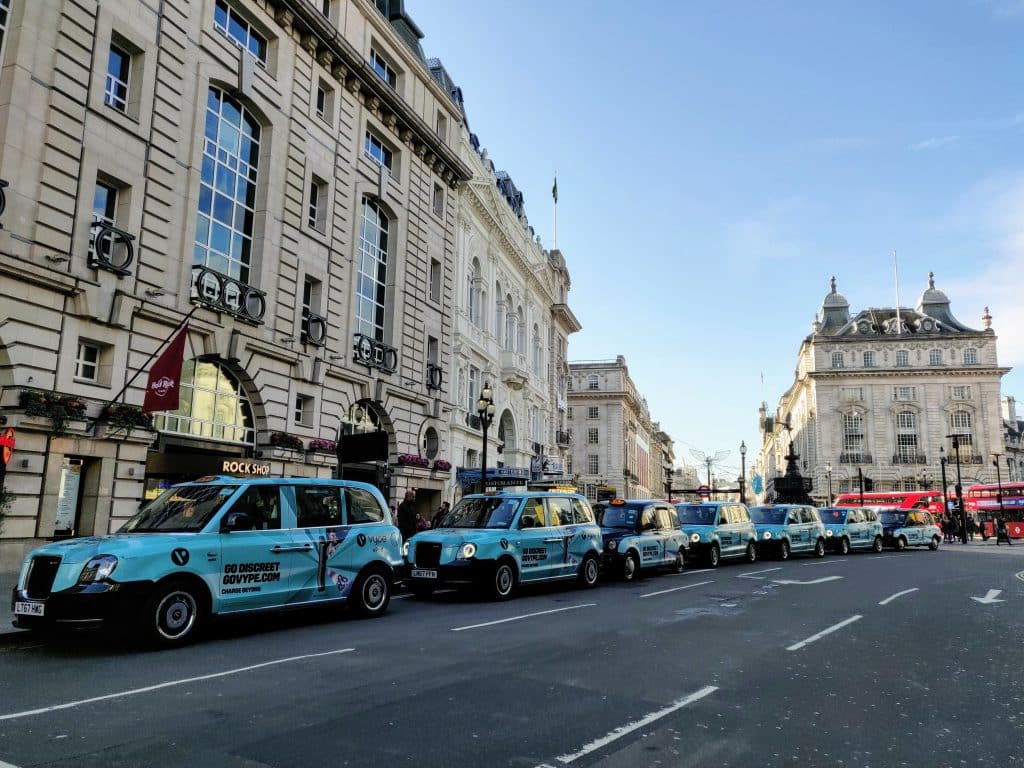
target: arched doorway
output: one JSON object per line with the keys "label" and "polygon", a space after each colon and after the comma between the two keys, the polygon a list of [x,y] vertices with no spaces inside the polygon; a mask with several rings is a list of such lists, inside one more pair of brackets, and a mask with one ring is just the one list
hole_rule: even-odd
{"label": "arched doorway", "polygon": [[369,483],[380,489],[385,498],[389,498],[390,480],[388,461],[390,449],[390,429],[386,413],[372,400],[363,399],[354,403],[342,414],[337,444],[338,460],[338,478]]}

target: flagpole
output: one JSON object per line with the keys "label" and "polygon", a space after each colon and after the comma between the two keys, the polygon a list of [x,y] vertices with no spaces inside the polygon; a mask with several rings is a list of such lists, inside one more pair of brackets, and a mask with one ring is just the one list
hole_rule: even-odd
{"label": "flagpole", "polygon": [[553,200],[553,219],[552,242],[552,250],[557,250],[557,204],[558,200],[557,191],[557,172],[554,178],[554,182],[552,190]]}
{"label": "flagpole", "polygon": [[[200,306],[196,303],[192,308],[157,348],[127,382],[117,394],[114,398],[107,402],[100,411],[100,417],[125,394],[127,390],[143,371],[146,370],[149,364],[167,345],[170,341],[187,323]],[[92,427],[98,422],[94,421]]]}
{"label": "flagpole", "polygon": [[895,248],[892,253],[893,257],[895,290],[896,294],[896,309],[897,333],[902,333],[902,325],[900,319],[900,303],[898,281],[898,269],[896,252]]}

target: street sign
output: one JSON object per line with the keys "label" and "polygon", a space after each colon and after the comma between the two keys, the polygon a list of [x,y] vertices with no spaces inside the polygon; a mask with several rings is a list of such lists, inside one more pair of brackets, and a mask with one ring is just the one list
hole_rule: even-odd
{"label": "street sign", "polygon": [[711,494],[711,488],[706,485],[700,485],[697,490],[698,495],[705,497],[709,497]]}

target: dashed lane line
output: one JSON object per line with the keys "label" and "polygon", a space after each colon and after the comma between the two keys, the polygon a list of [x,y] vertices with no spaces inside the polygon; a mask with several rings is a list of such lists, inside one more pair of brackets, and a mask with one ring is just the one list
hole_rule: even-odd
{"label": "dashed lane line", "polygon": [[782,570],[782,567],[775,567],[741,574],[737,574],[737,578],[764,579],[768,577],[756,575],[757,574],[762,574]]}
{"label": "dashed lane line", "polygon": [[837,580],[841,580],[845,577],[836,575],[833,575],[805,581],[795,580],[772,580],[772,583],[782,585],[814,585]]}
{"label": "dashed lane line", "polygon": [[575,752],[559,756],[555,759],[563,765],[567,765],[578,759],[603,748],[615,741],[639,729],[643,728],[672,713],[702,699],[718,690],[718,686],[707,686],[674,702],[665,708],[651,713],[636,721],[628,723],[613,730],[604,736],[585,745]]}
{"label": "dashed lane line", "polygon": [[545,615],[588,607],[592,607],[597,605],[597,603],[586,603],[566,607],[542,611],[476,624],[453,628],[450,631],[457,632],[492,626],[542,615]]}
{"label": "dashed lane line", "polygon": [[814,562],[804,563],[801,564],[802,567],[839,564],[847,562],[849,558],[846,557],[842,558],[834,558],[819,560]]}
{"label": "dashed lane line", "polygon": [[11,720],[73,708],[102,701],[136,695],[174,686],[214,679],[290,662],[353,652],[355,648],[345,648],[331,651],[284,658],[210,674],[160,683],[140,688],[117,692],[80,700],[14,713],[0,714],[0,721]]}
{"label": "dashed lane line", "polygon": [[863,618],[862,615],[855,615],[838,623],[815,634],[804,640],[787,647],[786,651],[796,651],[838,630]]}
{"label": "dashed lane line", "polygon": [[886,598],[878,603],[878,605],[883,606],[902,596],[918,591],[918,588],[911,588],[896,593]]}
{"label": "dashed lane line", "polygon": [[715,570],[711,568],[702,568],[704,569],[686,570],[680,573],[671,573],[666,575],[670,577],[677,576],[685,576],[702,573],[709,572]]}
{"label": "dashed lane line", "polygon": [[685,585],[680,587],[676,587],[640,595],[640,599],[642,599],[665,594],[673,592],[692,588],[712,583],[715,581],[713,580],[699,582]]}

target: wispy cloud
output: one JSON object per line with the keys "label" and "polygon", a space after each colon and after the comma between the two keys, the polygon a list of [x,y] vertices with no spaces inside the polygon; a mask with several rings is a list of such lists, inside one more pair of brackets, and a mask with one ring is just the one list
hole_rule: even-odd
{"label": "wispy cloud", "polygon": [[924,150],[934,149],[949,145],[958,141],[960,137],[957,135],[937,137],[928,138],[910,145],[910,149],[917,151]]}

